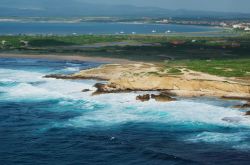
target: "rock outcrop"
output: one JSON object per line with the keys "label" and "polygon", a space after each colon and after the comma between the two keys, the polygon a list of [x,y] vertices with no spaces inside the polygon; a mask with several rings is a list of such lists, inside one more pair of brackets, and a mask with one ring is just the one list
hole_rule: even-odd
{"label": "rock outcrop", "polygon": [[160,93],[159,95],[151,94],[151,98],[154,99],[159,102],[165,102],[176,101],[176,99],[171,97],[168,95],[164,93]]}
{"label": "rock outcrop", "polygon": [[244,114],[247,116],[250,116],[250,111],[248,111]]}
{"label": "rock outcrop", "polygon": [[[235,108],[243,109],[250,108],[250,102],[245,103],[247,104],[237,105],[233,107]],[[249,115],[250,115],[250,114],[249,113]]]}
{"label": "rock outcrop", "polygon": [[88,92],[92,90],[89,89],[83,89],[82,92]]}
{"label": "rock outcrop", "polygon": [[141,102],[150,101],[148,100],[153,99],[158,102],[165,102],[176,101],[176,99],[171,97],[165,93],[161,92],[163,93],[157,94],[159,95],[153,94],[149,95],[151,94],[138,95],[136,98],[136,100],[143,101]]}
{"label": "rock outcrop", "polygon": [[75,75],[71,75],[55,74],[50,74],[52,75],[48,75],[44,76],[44,78],[48,78],[63,79],[73,79],[77,80],[78,78],[78,80],[83,79],[91,79],[96,80],[107,81],[107,79],[102,78],[94,76],[85,76]]}
{"label": "rock outcrop", "polygon": [[[95,86],[97,89],[96,94],[104,93],[108,93],[130,91],[168,91],[169,94],[179,96],[191,97],[208,96],[212,96],[228,98],[250,98],[250,83],[237,80],[236,82],[234,78],[217,77],[219,76],[209,75],[204,73],[196,72],[190,70],[179,75],[170,75],[164,72],[163,67],[157,64],[138,63],[134,64],[114,64],[104,65],[100,67],[92,69],[84,70],[74,74],[70,75],[49,75],[45,77],[49,78],[72,79],[93,79],[104,80],[108,81],[107,84],[96,84]],[[153,96],[155,100],[162,101],[166,101],[170,98],[159,96]]]}
{"label": "rock outcrop", "polygon": [[146,95],[140,95],[136,97],[136,100],[139,100],[143,102],[151,100],[150,99],[150,95],[148,94],[144,94]]}
{"label": "rock outcrop", "polygon": [[145,76],[141,77],[137,76],[135,77],[123,77],[116,79],[111,79],[108,84],[101,86],[101,90],[108,93],[118,91],[168,91],[174,95],[183,96],[187,96],[191,97],[196,96],[216,96],[221,97],[225,96],[230,97],[250,97],[250,85],[217,81],[203,80],[189,80],[183,79],[179,77],[169,76],[162,77],[152,76]]}

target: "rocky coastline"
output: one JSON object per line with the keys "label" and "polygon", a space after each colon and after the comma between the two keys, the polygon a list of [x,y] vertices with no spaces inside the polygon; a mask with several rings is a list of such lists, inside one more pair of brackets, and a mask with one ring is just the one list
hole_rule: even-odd
{"label": "rocky coastline", "polygon": [[89,79],[102,80],[107,81],[107,83],[101,84],[99,83],[95,85],[97,89],[96,93],[113,93],[117,92],[138,91],[164,91],[171,95],[189,97],[209,96],[222,97],[243,98],[250,99],[250,84],[246,83],[241,83],[232,78],[231,79],[227,78],[214,76],[203,73],[194,72],[192,71],[186,72],[180,75],[172,75],[164,73],[160,70],[162,69],[160,65],[143,63],[138,63],[134,64],[109,64],[105,65],[95,68],[81,71],[77,73],[69,75],[49,75],[45,76],[46,78],[69,79]]}
{"label": "rocky coastline", "polygon": [[[136,63],[134,64],[107,64],[96,68],[84,70],[74,74],[68,75],[60,75],[58,74],[46,75],[45,78],[68,79],[76,80],[81,79],[91,79],[103,81],[102,83],[98,82],[93,86],[97,89],[92,94],[93,96],[102,94],[131,92],[140,91],[146,93],[137,96],[135,99],[142,102],[146,102],[152,100],[159,102],[166,102],[177,101],[176,97],[214,97],[231,100],[243,100],[245,103],[231,107],[246,110],[245,115],[249,117],[250,113],[249,109],[250,107],[250,82],[243,81],[243,82],[236,78],[228,78],[215,76],[189,70],[181,71],[184,73],[178,75],[168,74],[162,71],[162,65],[143,63]],[[90,92],[90,89],[83,89],[82,92]],[[152,94],[152,92],[157,92],[159,94]]]}
{"label": "rocky coastline", "polygon": [[69,75],[49,75],[45,76],[46,78],[69,79],[88,79],[103,80],[107,82],[102,84],[98,83],[95,86],[97,90],[94,94],[115,93],[119,92],[142,91],[159,91],[167,93],[170,96],[193,97],[198,97],[205,96],[209,97],[234,98],[243,98],[250,101],[250,83],[242,83],[238,81],[234,78],[219,77],[197,72],[191,71],[186,71],[182,74],[179,75],[167,74],[162,71],[162,67],[161,65],[145,63],[136,63],[134,64],[108,64],[95,68],[81,71],[77,73]]}

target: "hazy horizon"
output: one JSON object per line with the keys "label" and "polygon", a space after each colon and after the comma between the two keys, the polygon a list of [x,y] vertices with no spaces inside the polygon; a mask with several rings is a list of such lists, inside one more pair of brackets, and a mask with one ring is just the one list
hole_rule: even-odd
{"label": "hazy horizon", "polygon": [[[193,10],[207,11],[232,12],[239,12],[250,13],[250,1],[248,0],[184,0],[186,1],[180,0],[129,0],[124,1],[118,0],[106,0],[105,3],[106,3],[114,5],[114,4],[119,5],[121,4],[126,5],[134,5],[144,7],[156,7],[174,10],[182,9]],[[103,0],[78,0],[80,1],[100,3],[103,3]]]}
{"label": "hazy horizon", "polygon": [[60,0],[62,1],[56,0],[2,0],[0,2],[0,7],[8,7],[13,8],[11,7],[22,8],[34,8],[48,6],[56,6],[56,4],[61,3],[68,3],[72,2],[72,4],[82,2],[95,4],[120,5],[132,5],[142,7],[156,7],[173,10],[181,9],[192,10],[206,11],[229,12],[233,12],[250,13],[250,1],[248,0],[184,0],[186,1],[180,0],[153,0],[155,1],[149,0],[128,0],[124,1],[120,0],[104,0],[106,1],[100,0]]}

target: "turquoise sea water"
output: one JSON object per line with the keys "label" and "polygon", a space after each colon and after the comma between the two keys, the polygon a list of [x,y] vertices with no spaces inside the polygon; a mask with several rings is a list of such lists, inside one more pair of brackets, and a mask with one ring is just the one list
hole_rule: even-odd
{"label": "turquoise sea water", "polygon": [[[228,101],[209,98],[195,99],[186,99],[180,98],[175,102],[160,103],[155,101],[141,102],[135,100],[137,93],[125,93],[91,96],[91,92],[84,93],[80,91],[87,88],[93,90],[93,84],[97,81],[89,80],[79,81],[48,79],[42,77],[46,74],[53,73],[70,73],[100,65],[96,63],[69,61],[51,61],[39,59],[26,59],[0,58],[0,164],[6,165],[19,164],[104,164],[114,165],[121,164],[158,164],[178,165],[201,164],[217,164],[226,165],[233,164],[248,165],[250,161],[250,118],[243,116],[244,112],[237,109],[232,109],[231,106],[243,102],[239,101]],[[223,119],[229,118],[232,122]]]}
{"label": "turquoise sea water", "polygon": [[34,22],[29,23],[29,22],[24,23],[18,22],[0,22],[0,35],[19,34],[48,34],[69,35],[74,33],[81,34],[120,34],[121,32],[124,34],[132,34],[133,32],[136,34],[150,34],[165,33],[166,31],[177,32],[206,32],[222,30],[217,28],[205,26],[180,25],[168,24],[146,24],[124,23],[97,23],[93,22],[89,23],[38,23]]}

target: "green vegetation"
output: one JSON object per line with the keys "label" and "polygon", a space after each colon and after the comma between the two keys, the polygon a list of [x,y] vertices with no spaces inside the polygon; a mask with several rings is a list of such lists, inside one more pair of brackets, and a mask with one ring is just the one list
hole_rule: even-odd
{"label": "green vegetation", "polygon": [[122,35],[118,36],[112,35],[107,36],[105,35],[92,35],[72,36],[25,36],[19,35],[21,36],[0,36],[0,41],[6,41],[6,43],[9,47],[14,48],[19,48],[23,46],[20,43],[20,41],[28,41],[30,47],[47,47],[60,46],[79,45],[108,42],[117,42],[122,41],[127,39],[127,37]]}
{"label": "green vegetation", "polygon": [[[174,36],[144,35],[92,35],[70,36],[0,36],[0,52],[12,52],[38,54],[66,54],[83,55],[105,57],[119,58],[142,61],[157,62],[162,62],[166,60],[170,60],[197,59],[201,60],[212,59],[244,59],[249,58],[250,46],[250,35],[245,34],[245,35],[234,37],[196,37]],[[28,42],[26,46],[23,41]]]}
{"label": "green vegetation", "polygon": [[174,61],[170,61],[166,62],[166,68],[172,67],[179,68],[177,67],[182,67],[196,71],[207,73],[214,75],[229,77],[249,77],[250,75],[250,59],[240,59],[238,60],[194,60]]}
{"label": "green vegetation", "polygon": [[182,74],[182,71],[180,69],[176,68],[169,68],[166,70],[168,74],[172,74],[177,75]]}
{"label": "green vegetation", "polygon": [[138,61],[155,62],[161,62],[168,61],[165,72],[168,74],[181,74],[180,68],[185,68],[221,76],[232,77],[239,77],[250,76],[250,35],[244,34],[245,35],[234,37],[197,37],[146,35],[92,35],[70,36],[0,36],[0,52],[9,53],[15,52],[16,53],[46,54],[75,55],[84,55],[97,57],[103,57],[120,58]]}
{"label": "green vegetation", "polygon": [[237,47],[240,43],[242,47],[249,45],[250,35],[245,34],[245,35],[233,37],[193,37],[173,35],[174,36],[154,35],[85,35],[73,36],[75,35],[67,36],[44,36],[40,35],[34,36],[21,35],[15,36],[0,36],[0,41],[6,41],[6,43],[13,48],[18,48],[21,46],[20,41],[29,41],[29,46],[34,47],[51,47],[56,46],[81,45],[85,45],[97,43],[118,42],[134,42],[144,44],[149,43],[154,44],[158,43],[159,44],[167,44],[171,43],[173,45],[197,46],[212,47],[219,47],[223,46],[230,47]]}

